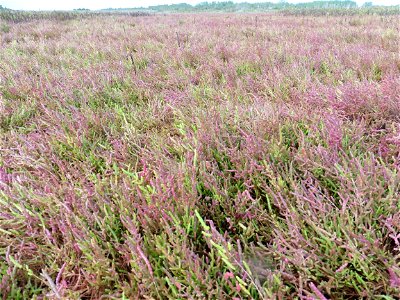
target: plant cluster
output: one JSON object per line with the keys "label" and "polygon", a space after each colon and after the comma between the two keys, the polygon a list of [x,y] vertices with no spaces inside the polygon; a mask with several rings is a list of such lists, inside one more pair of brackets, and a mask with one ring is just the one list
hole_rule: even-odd
{"label": "plant cluster", "polygon": [[17,23],[2,23],[0,62],[0,298],[5,299],[375,299],[395,299],[400,293],[400,68],[397,16],[310,17],[263,14],[186,14],[136,17],[109,15],[60,21],[49,19]]}
{"label": "plant cluster", "polygon": [[[112,12],[103,12],[91,11],[84,9],[79,9],[72,11],[22,11],[6,9],[0,9],[0,21],[16,23],[42,20],[65,21],[76,19],[81,19],[99,16],[103,16],[112,15]],[[150,15],[146,12],[134,11],[129,11],[125,12],[117,12],[121,15],[126,15],[132,17]]]}

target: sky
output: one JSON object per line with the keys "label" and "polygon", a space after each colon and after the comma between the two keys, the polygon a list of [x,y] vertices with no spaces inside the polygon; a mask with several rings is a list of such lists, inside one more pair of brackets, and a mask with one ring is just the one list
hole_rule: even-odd
{"label": "sky", "polygon": [[[119,8],[142,7],[146,7],[150,5],[181,3],[183,2],[191,4],[196,4],[206,0],[150,0],[146,1],[134,0],[70,0],[66,1],[50,0],[0,0],[0,5],[11,9],[26,10],[69,10],[77,8],[87,8],[92,10],[106,8]],[[383,5],[395,5],[400,4],[400,0],[372,0],[374,4]],[[236,2],[267,2],[265,1],[278,2],[273,0],[237,0]],[[289,0],[288,2],[296,3],[297,2],[311,2],[306,0]],[[355,0],[359,5],[371,0]],[[207,1],[211,2],[214,0],[209,0]]]}

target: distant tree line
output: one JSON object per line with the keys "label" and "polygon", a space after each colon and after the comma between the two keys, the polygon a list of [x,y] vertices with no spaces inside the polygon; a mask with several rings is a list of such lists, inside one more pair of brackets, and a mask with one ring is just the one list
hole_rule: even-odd
{"label": "distant tree line", "polygon": [[[271,2],[253,3],[243,2],[239,3],[235,3],[231,1],[215,2],[203,2],[196,5],[192,5],[185,3],[166,5],[149,6],[148,8],[135,8],[131,10],[136,10],[157,13],[176,12],[180,13],[185,12],[251,12],[278,11],[287,14],[331,14],[335,15],[350,14],[368,14],[391,15],[400,14],[400,6],[376,6],[371,2],[367,2],[359,8],[355,1],[347,0],[317,1],[293,4],[283,0],[276,3]],[[124,10],[128,9],[120,9]]]}
{"label": "distant tree line", "polygon": [[255,3],[241,2],[243,3],[235,3],[231,1],[217,2],[203,2],[193,6],[186,3],[166,5],[149,6],[148,9],[153,11],[160,12],[172,11],[175,12],[218,11],[257,11],[276,10],[294,8],[302,9],[307,8],[316,8],[320,9],[327,8],[357,8],[357,4],[355,1],[345,0],[344,1],[337,0],[333,1],[317,1],[306,3],[300,3],[294,4],[283,1],[276,3],[271,2]]}

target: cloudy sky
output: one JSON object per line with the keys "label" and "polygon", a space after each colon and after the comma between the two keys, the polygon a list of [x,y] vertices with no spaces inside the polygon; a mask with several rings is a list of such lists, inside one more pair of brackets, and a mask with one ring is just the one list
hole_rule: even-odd
{"label": "cloudy sky", "polygon": [[[66,1],[44,0],[0,0],[0,5],[13,9],[30,10],[65,10],[79,8],[99,9],[113,7],[113,8],[130,7],[138,7],[142,6],[145,7],[150,5],[165,4],[180,3],[184,2],[192,4],[196,4],[205,0],[195,1],[197,0],[150,0],[146,1],[132,0],[72,0]],[[389,5],[400,4],[400,0],[371,0],[376,4]],[[257,2],[274,1],[272,0],[261,0],[257,1],[247,0],[247,2]],[[307,2],[307,0],[290,0],[287,2]],[[362,4],[366,1],[372,1],[370,0],[356,0],[357,4]],[[235,2],[245,2],[246,0],[234,1]],[[213,0],[209,0],[210,3]]]}

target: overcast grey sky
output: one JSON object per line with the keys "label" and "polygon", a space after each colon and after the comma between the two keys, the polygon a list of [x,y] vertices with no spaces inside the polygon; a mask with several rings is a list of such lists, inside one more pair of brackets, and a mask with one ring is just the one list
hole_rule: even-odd
{"label": "overcast grey sky", "polygon": [[[139,7],[141,6],[146,7],[150,5],[165,4],[180,3],[184,2],[192,4],[196,4],[204,1],[192,0],[150,0],[146,1],[132,0],[69,0],[65,1],[51,0],[0,0],[0,5],[11,9],[32,10],[67,10],[77,8],[99,9],[112,7],[114,8]],[[374,0],[374,4],[391,5],[400,4],[400,0]],[[247,2],[267,2],[265,1],[278,2],[273,0],[247,0]],[[308,2],[311,0],[293,0],[288,2]],[[362,4],[365,2],[371,0],[356,0],[357,4]],[[246,0],[233,1],[236,2],[246,2]],[[207,0],[210,2],[213,0]]]}

